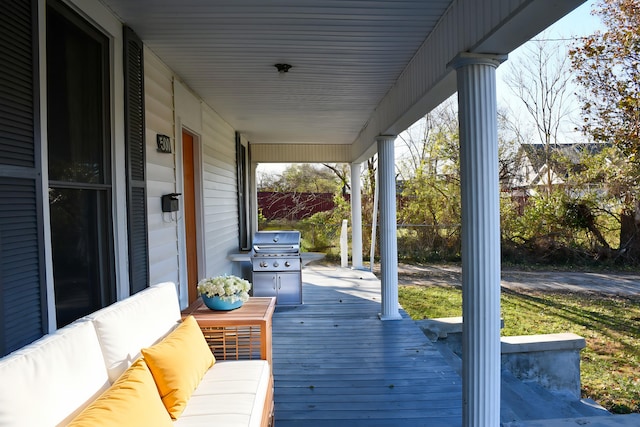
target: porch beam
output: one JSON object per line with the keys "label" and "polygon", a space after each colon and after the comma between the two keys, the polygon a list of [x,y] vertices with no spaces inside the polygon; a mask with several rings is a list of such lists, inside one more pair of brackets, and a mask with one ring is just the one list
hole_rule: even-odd
{"label": "porch beam", "polygon": [[451,2],[451,6],[442,17],[439,24],[425,40],[391,88],[376,107],[353,144],[351,161],[363,161],[375,154],[375,145],[370,143],[378,134],[399,134],[454,93],[456,77],[446,66],[459,52],[469,50],[479,53],[505,54],[512,51],[581,4],[585,0],[514,0],[506,1],[484,0],[459,0]]}
{"label": "porch beam", "polygon": [[351,180],[351,215],[352,237],[352,267],[355,269],[363,269],[363,262],[362,229],[362,214],[361,191],[361,186],[360,177],[362,168],[362,164],[359,162],[350,164]]}
{"label": "porch beam", "polygon": [[381,294],[382,310],[380,316],[380,320],[400,320],[398,297],[397,239],[396,200],[395,161],[394,147],[395,135],[384,135],[376,138],[377,145],[379,178],[378,186],[380,198],[380,241],[381,275]]}
{"label": "porch beam", "polygon": [[500,426],[500,420],[500,250],[498,158],[496,81],[496,69],[506,56],[460,53],[449,65],[456,70],[458,98],[460,137],[460,158],[462,226],[463,351],[462,364],[463,394],[463,427]]}

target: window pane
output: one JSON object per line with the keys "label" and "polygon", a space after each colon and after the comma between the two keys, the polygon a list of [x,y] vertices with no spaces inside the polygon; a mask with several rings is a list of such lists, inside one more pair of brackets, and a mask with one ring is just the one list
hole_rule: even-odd
{"label": "window pane", "polygon": [[64,17],[53,8],[49,8],[47,19],[47,73],[49,179],[56,181],[95,183],[106,183],[108,179],[105,145],[105,137],[108,131],[105,127],[105,57],[107,41],[105,37],[93,29],[81,28]]}
{"label": "window pane", "polygon": [[114,301],[115,299],[109,285],[112,281],[109,273],[110,245],[110,229],[107,225],[109,192],[101,190],[63,189],[50,188],[49,192],[51,212],[51,226],[56,304],[58,327],[61,327]]}

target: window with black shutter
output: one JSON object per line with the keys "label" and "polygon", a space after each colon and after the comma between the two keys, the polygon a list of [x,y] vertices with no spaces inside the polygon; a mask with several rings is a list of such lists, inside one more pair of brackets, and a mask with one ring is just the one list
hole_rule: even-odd
{"label": "window with black shutter", "polygon": [[248,250],[252,247],[250,245],[248,209],[247,166],[247,148],[242,144],[240,134],[236,131],[236,150],[237,182],[238,220],[239,218],[239,250]]}

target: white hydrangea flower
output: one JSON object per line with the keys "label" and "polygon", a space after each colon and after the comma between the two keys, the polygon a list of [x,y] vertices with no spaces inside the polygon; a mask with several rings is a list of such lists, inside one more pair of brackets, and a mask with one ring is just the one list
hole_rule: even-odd
{"label": "white hydrangea flower", "polygon": [[226,275],[203,279],[199,282],[197,286],[198,293],[206,295],[209,297],[218,296],[223,300],[232,303],[240,300],[244,302],[248,301],[249,297],[249,292],[251,288],[251,283],[244,279],[231,275]]}

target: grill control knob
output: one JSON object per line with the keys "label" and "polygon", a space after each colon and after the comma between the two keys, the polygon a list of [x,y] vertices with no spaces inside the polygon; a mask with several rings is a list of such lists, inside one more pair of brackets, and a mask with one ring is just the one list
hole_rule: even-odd
{"label": "grill control knob", "polygon": [[261,261],[259,265],[263,268],[268,267],[268,263],[265,261]]}
{"label": "grill control knob", "polygon": [[278,266],[279,268],[279,264],[276,260],[273,264],[273,266],[277,268]]}
{"label": "grill control knob", "polygon": [[286,267],[290,267],[291,265],[289,261],[285,261],[284,266]]}

